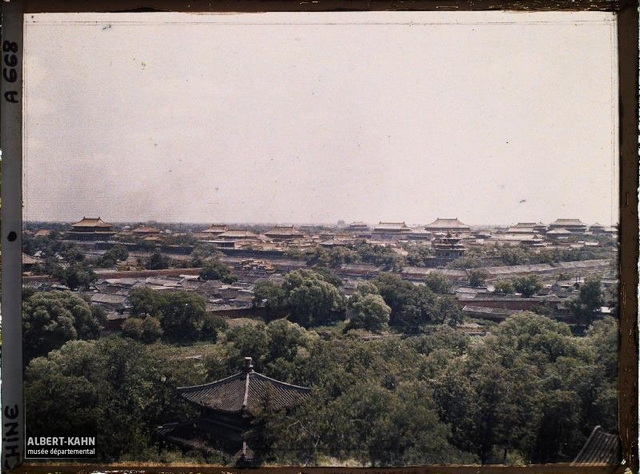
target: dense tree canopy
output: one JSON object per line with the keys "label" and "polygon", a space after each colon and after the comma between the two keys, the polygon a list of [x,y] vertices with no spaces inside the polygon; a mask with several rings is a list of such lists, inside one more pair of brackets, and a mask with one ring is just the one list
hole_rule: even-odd
{"label": "dense tree canopy", "polygon": [[520,293],[524,297],[530,297],[538,293],[543,289],[543,285],[541,280],[539,276],[534,274],[525,276],[513,278],[513,286],[516,292]]}
{"label": "dense tree canopy", "polygon": [[471,287],[479,287],[484,285],[487,277],[487,273],[483,270],[474,268],[468,271],[468,282]]}
{"label": "dense tree canopy", "polygon": [[127,260],[129,256],[128,248],[122,244],[116,244],[108,250],[97,260],[96,265],[103,268],[113,267],[119,262]]}
{"label": "dense tree canopy", "polygon": [[254,291],[254,306],[261,306],[267,309],[268,317],[272,318],[282,315],[288,315],[289,319],[305,327],[317,326],[329,324],[345,319],[346,299],[337,286],[341,284],[341,280],[327,270],[319,267],[318,271],[310,270],[297,270],[290,272],[286,275],[282,284],[266,281],[257,282]]}
{"label": "dense tree canopy", "polygon": [[306,327],[323,325],[344,319],[346,304],[345,298],[341,291],[317,273],[295,271],[288,274],[285,280],[284,287],[287,294],[291,312],[290,319]]}
{"label": "dense tree canopy", "polygon": [[55,291],[53,292],[38,292],[27,294],[22,306],[24,352],[26,361],[34,357],[45,355],[52,350],[60,348],[66,341],[78,339],[93,339],[98,337],[103,315],[99,310],[94,309],[84,300],[71,292]]}
{"label": "dense tree canopy", "polygon": [[237,281],[237,276],[233,275],[229,267],[223,263],[217,260],[206,260],[203,264],[203,266],[198,276],[203,280],[219,280],[225,283],[233,283]]}
{"label": "dense tree canopy", "polygon": [[462,322],[463,316],[459,306],[452,296],[444,294],[438,295],[431,289],[434,287],[443,293],[451,287],[441,274],[436,273],[434,277],[429,278],[425,285],[415,285],[393,274],[387,273],[381,273],[370,282],[376,287],[386,303],[391,309],[389,324],[392,328],[404,333],[413,334],[425,331],[432,325],[445,323],[454,326]]}
{"label": "dense tree canopy", "polygon": [[427,274],[424,280],[425,285],[432,291],[439,294],[446,294],[451,293],[452,289],[452,284],[443,273],[434,271]]}
{"label": "dense tree canopy", "polygon": [[578,296],[569,301],[568,305],[573,312],[577,320],[583,324],[587,325],[591,324],[604,304],[604,295],[601,283],[601,279],[597,276],[588,276],[580,287]]}
{"label": "dense tree canopy", "polygon": [[135,339],[151,343],[161,336],[165,340],[171,342],[186,342],[201,339],[215,340],[218,330],[224,328],[225,324],[217,318],[207,313],[205,299],[196,293],[182,291],[158,292],[146,287],[134,288],[130,293],[129,300],[132,306],[131,315],[140,320],[129,323],[123,328],[126,334]]}
{"label": "dense tree canopy", "polygon": [[[181,401],[174,387],[211,382],[241,371],[243,357],[252,356],[256,370],[281,381],[312,387],[312,395],[289,410],[271,410],[268,406],[256,416],[248,439],[264,461],[284,464],[348,463],[369,466],[397,466],[434,463],[540,463],[572,460],[596,424],[608,431],[616,431],[617,323],[611,317],[595,322],[582,337],[573,336],[567,325],[525,311],[495,326],[490,335],[474,339],[445,325],[434,326],[430,332],[407,338],[388,336],[365,341],[337,328],[319,333],[283,319],[220,329],[216,342],[197,347],[207,355],[201,360],[179,356],[185,348],[158,343],[145,346],[126,337],[103,338],[97,341],[69,341],[60,349],[32,360],[27,369],[25,392],[27,399],[27,425],[31,431],[43,429],[50,420],[57,420],[61,430],[74,433],[98,425],[101,460],[161,460],[171,458],[171,451],[158,451],[151,434],[158,425],[197,416],[193,408]],[[356,292],[362,297],[375,296],[369,283]],[[199,460],[220,462],[220,458],[195,457]]]}
{"label": "dense tree canopy", "polygon": [[146,261],[144,265],[146,269],[151,270],[156,270],[165,269],[170,266],[170,259],[165,255],[158,251],[154,251]]}
{"label": "dense tree canopy", "polygon": [[387,326],[391,309],[380,295],[372,294],[361,295],[356,292],[349,300],[347,313],[349,320],[348,327],[356,329],[360,328],[375,332],[379,332]]}
{"label": "dense tree canopy", "polygon": [[179,402],[168,364],[163,363],[152,351],[129,339],[107,338],[96,341],[70,341],[60,349],[50,353],[48,357],[35,358],[27,367],[25,388],[26,408],[26,425],[29,433],[37,436],[51,434],[51,424],[55,421],[57,435],[97,434],[98,460],[109,462],[133,456],[142,457],[154,456],[157,449],[153,448],[153,430],[168,419],[178,419],[188,413],[189,409]]}
{"label": "dense tree canopy", "polygon": [[58,279],[71,290],[88,290],[97,279],[97,277],[92,268],[87,264],[83,262],[79,263],[75,262],[65,266],[59,265],[54,265],[50,271],[52,275]]}
{"label": "dense tree canopy", "polygon": [[494,289],[495,293],[508,295],[506,294],[512,294],[516,291],[512,282],[508,280],[501,280],[497,282],[496,282],[494,286]]}
{"label": "dense tree canopy", "polygon": [[254,287],[253,307],[264,307],[267,311],[267,318],[272,319],[278,317],[283,317],[287,315],[289,310],[287,295],[282,285],[268,280],[257,281]]}

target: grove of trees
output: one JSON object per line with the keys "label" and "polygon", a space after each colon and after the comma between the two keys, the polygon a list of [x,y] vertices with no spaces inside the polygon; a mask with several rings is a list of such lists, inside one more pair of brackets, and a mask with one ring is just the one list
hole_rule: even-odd
{"label": "grove of trees", "polygon": [[79,339],[96,339],[100,333],[100,326],[104,324],[106,315],[102,309],[91,305],[79,296],[70,292],[59,291],[49,292],[40,292],[24,291],[22,304],[24,357],[27,362],[35,357],[48,354],[51,350],[58,349],[68,341]]}
{"label": "grove of trees", "polygon": [[158,292],[145,287],[132,290],[129,296],[132,317],[128,318],[122,330],[125,334],[135,339],[145,342],[153,342],[160,338],[168,342],[183,343],[201,340],[215,341],[219,330],[227,325],[224,319],[207,312],[205,298],[195,293],[182,291]]}
{"label": "grove of trees", "polygon": [[[46,424],[55,421],[63,432],[76,433],[97,426],[99,460],[231,462],[229,458],[195,452],[183,452],[169,446],[160,451],[153,430],[163,423],[188,420],[198,414],[179,398],[176,387],[211,382],[240,371],[243,357],[252,356],[256,370],[278,380],[312,387],[311,395],[289,412],[266,409],[255,418],[248,440],[264,461],[280,464],[395,466],[441,463],[504,463],[513,464],[570,461],[577,453],[596,424],[613,433],[616,429],[617,324],[611,317],[594,322],[582,338],[572,335],[569,326],[532,313],[521,313],[496,326],[488,336],[474,339],[443,324],[412,338],[394,335],[367,341],[336,328],[319,332],[284,319],[219,329],[215,340],[184,346],[159,341],[147,345],[121,334],[89,341],[72,339],[45,355],[31,359],[26,369],[27,428],[31,432],[46,432]],[[186,357],[185,350],[201,354],[202,358]],[[362,300],[375,295],[362,288]]]}

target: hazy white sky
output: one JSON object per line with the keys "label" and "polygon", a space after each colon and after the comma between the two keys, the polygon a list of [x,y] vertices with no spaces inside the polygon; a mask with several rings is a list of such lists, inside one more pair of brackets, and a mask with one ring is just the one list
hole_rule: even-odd
{"label": "hazy white sky", "polygon": [[379,12],[375,13],[189,14],[52,14],[27,16],[25,30],[25,219],[72,221],[97,214],[107,221],[334,223],[338,220],[375,222],[390,220],[424,225],[439,217],[457,217],[467,224],[507,224],[522,221],[550,222],[561,216],[609,225],[618,221],[616,19],[607,13],[451,13]]}

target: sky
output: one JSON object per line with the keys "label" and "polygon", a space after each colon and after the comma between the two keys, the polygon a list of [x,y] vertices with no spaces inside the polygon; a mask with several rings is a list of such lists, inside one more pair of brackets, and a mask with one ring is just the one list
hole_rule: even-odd
{"label": "sky", "polygon": [[438,218],[457,218],[470,225],[506,225],[524,221],[551,222],[558,218],[578,218],[588,224],[614,225],[618,220],[616,24],[611,13],[399,12],[338,12],[328,13],[196,14],[42,14],[25,17],[24,219],[44,221],[76,221],[87,215],[113,222],[312,223],[403,221],[410,225],[426,224]]}

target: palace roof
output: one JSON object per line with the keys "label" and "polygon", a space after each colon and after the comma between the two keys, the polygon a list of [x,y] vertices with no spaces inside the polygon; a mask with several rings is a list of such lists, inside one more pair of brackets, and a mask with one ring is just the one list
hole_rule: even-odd
{"label": "palace roof", "polygon": [[408,232],[411,230],[407,226],[405,222],[379,222],[379,224],[374,228],[374,232],[384,232],[393,231]]}
{"label": "palace roof", "polygon": [[202,231],[202,233],[214,233],[219,234],[227,231],[228,230],[228,226],[223,224],[212,224],[210,227]]}
{"label": "palace roof", "polygon": [[589,465],[619,465],[621,458],[619,436],[604,432],[601,426],[596,426],[583,447],[574,460],[572,464]]}
{"label": "palace roof", "polygon": [[285,383],[265,376],[254,371],[251,362],[251,358],[245,358],[245,368],[242,372],[212,383],[195,386],[177,388],[184,398],[202,407],[229,413],[247,412],[252,414],[261,410],[267,402],[274,409],[294,406],[299,400],[310,392],[309,388]]}
{"label": "palace roof", "polygon": [[133,233],[142,234],[155,234],[160,233],[159,229],[152,227],[142,226],[137,228],[132,231]]}
{"label": "palace roof", "polygon": [[436,220],[429,224],[425,226],[425,229],[430,230],[458,229],[459,230],[470,230],[469,226],[463,223],[456,218],[450,219],[452,218],[437,218]]}
{"label": "palace roof", "polygon": [[348,230],[358,230],[360,231],[369,229],[369,227],[366,223],[357,221],[359,222],[353,222],[348,225]]}
{"label": "palace roof", "polygon": [[546,233],[548,234],[546,235],[569,235],[572,233],[571,232],[564,228],[555,228]]}
{"label": "palace roof", "polygon": [[27,266],[32,265],[38,264],[43,262],[42,259],[37,258],[29,255],[23,252],[22,253],[22,263]]}
{"label": "palace roof", "polygon": [[269,237],[275,236],[279,237],[283,236],[290,237],[302,237],[305,235],[293,227],[295,226],[280,225],[276,225],[269,231],[264,234]]}
{"label": "palace roof", "polygon": [[72,227],[76,228],[89,227],[93,227],[112,228],[113,225],[105,222],[99,217],[95,218],[91,218],[83,217],[83,219],[76,223],[72,224]]}
{"label": "palace roof", "polygon": [[578,226],[585,226],[587,225],[578,219],[558,219],[549,225],[551,225],[555,227]]}
{"label": "palace roof", "polygon": [[216,236],[221,239],[254,239],[258,237],[255,233],[247,230],[228,230]]}

